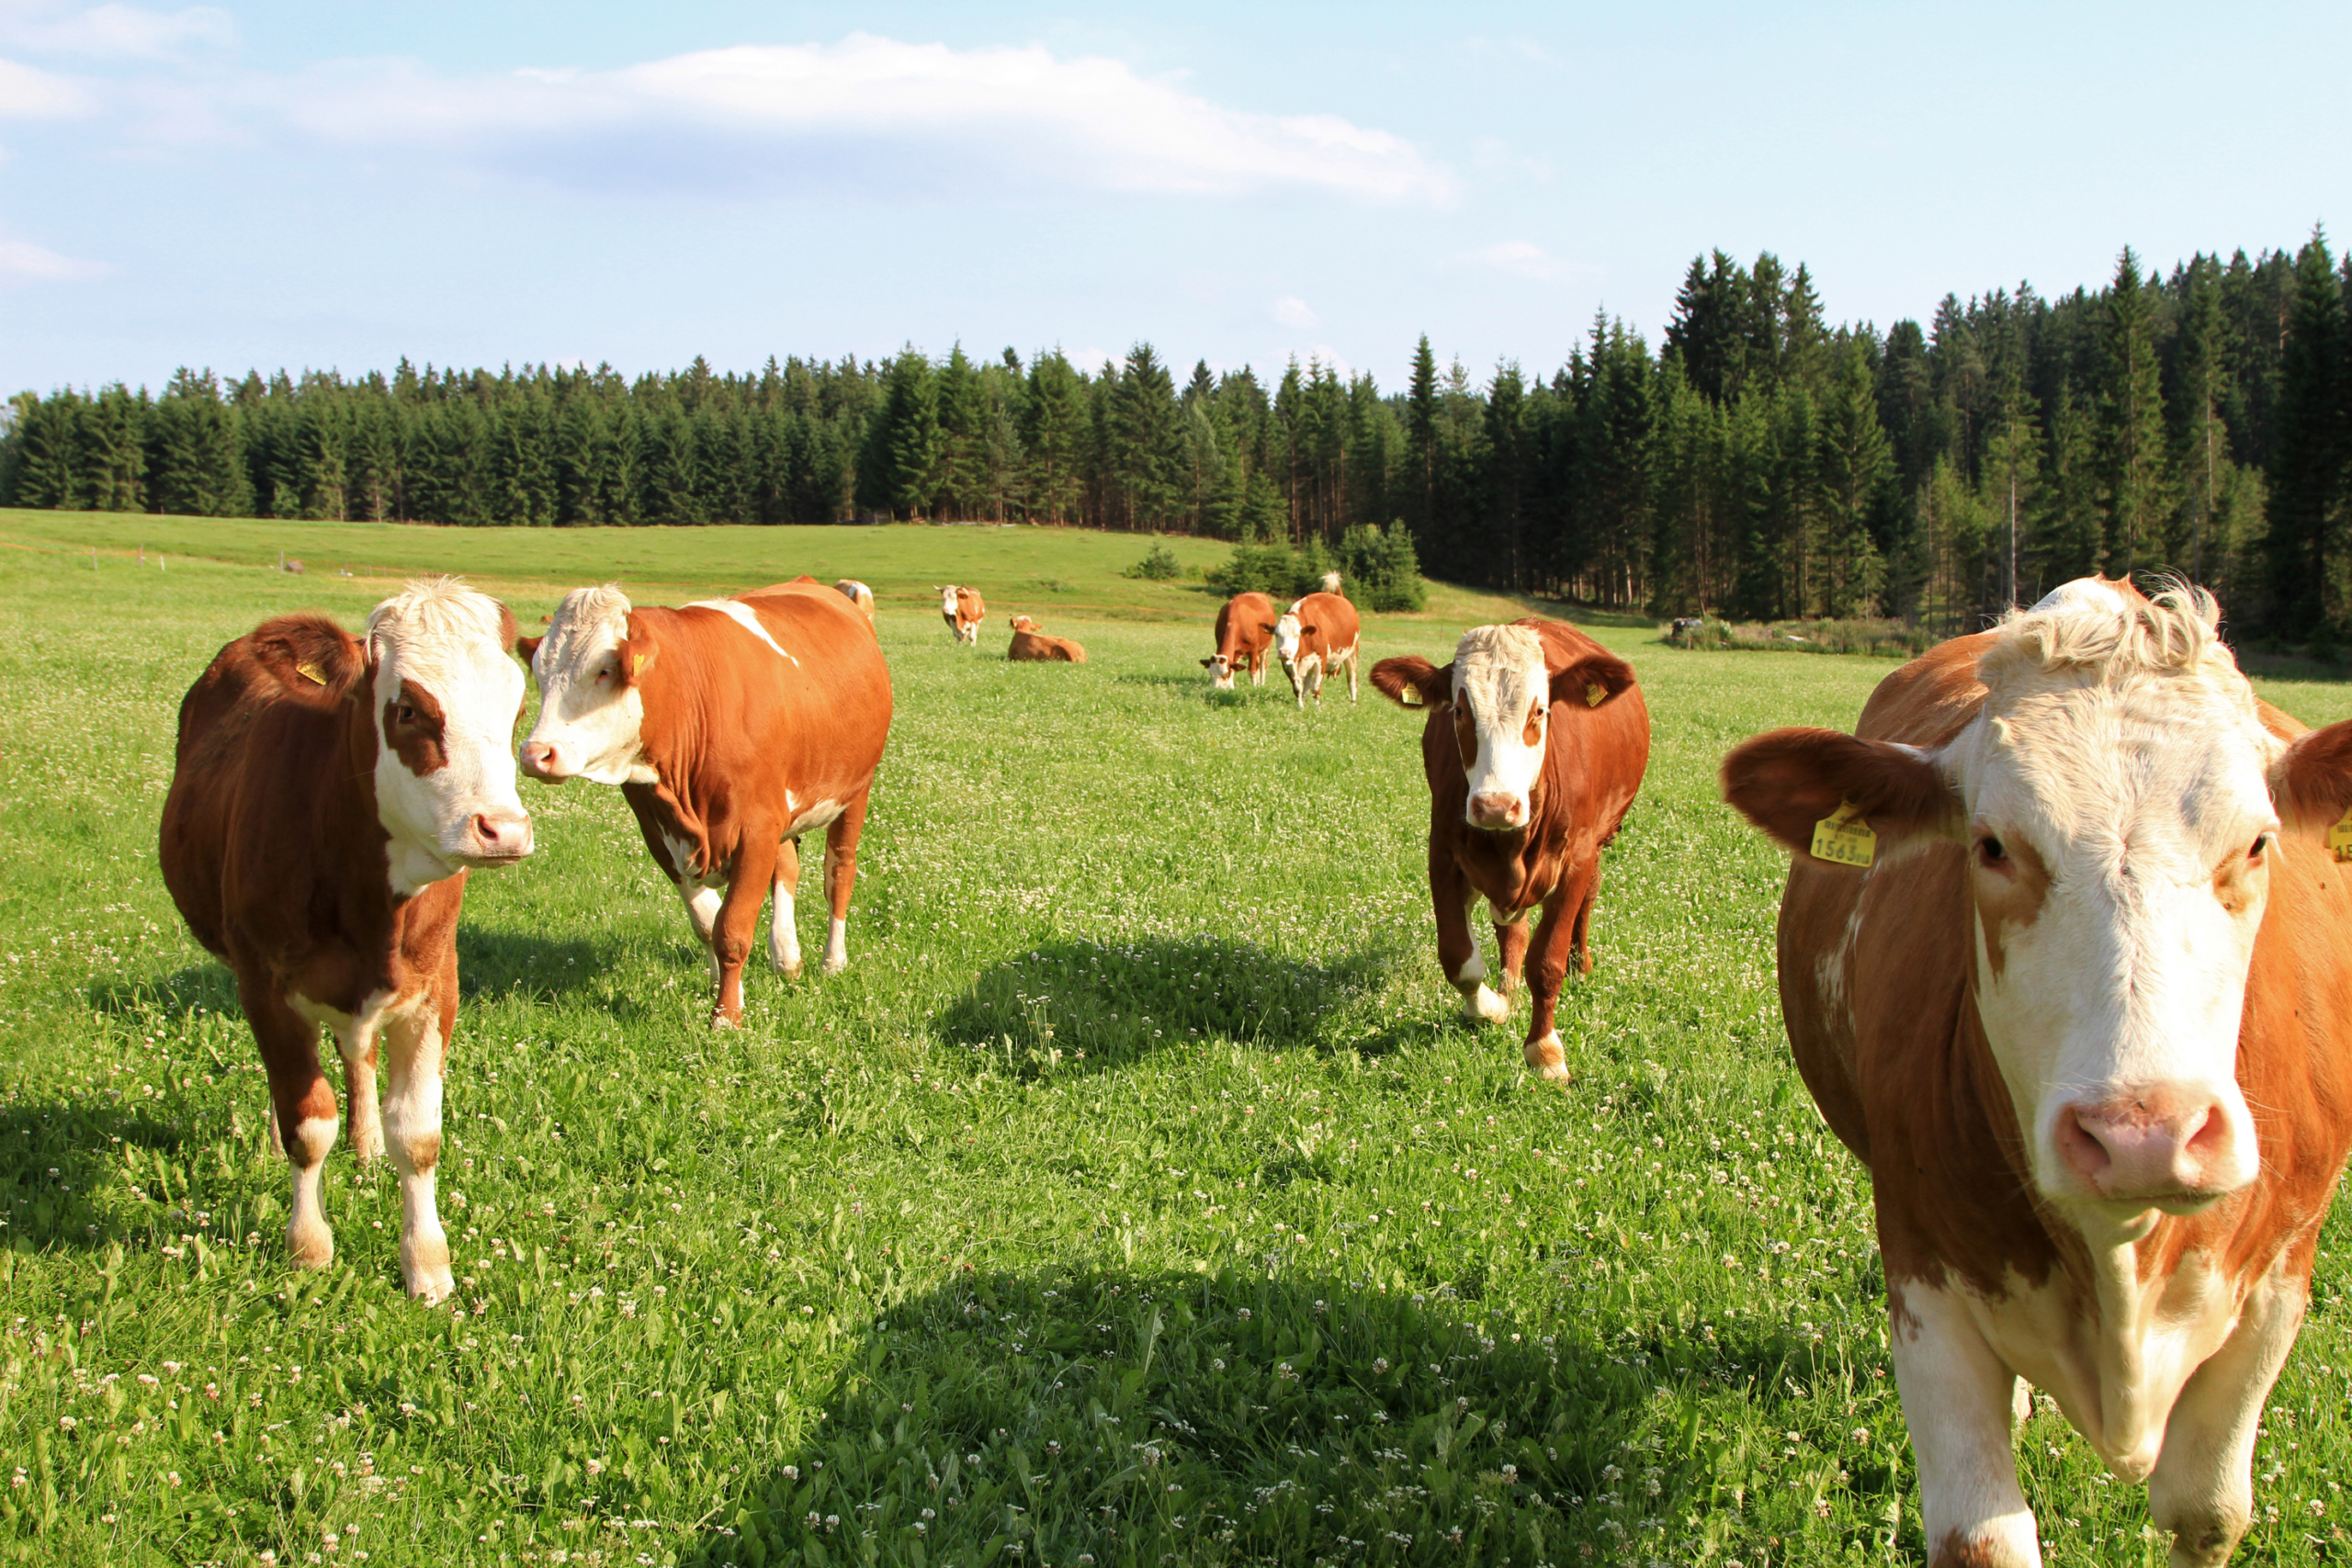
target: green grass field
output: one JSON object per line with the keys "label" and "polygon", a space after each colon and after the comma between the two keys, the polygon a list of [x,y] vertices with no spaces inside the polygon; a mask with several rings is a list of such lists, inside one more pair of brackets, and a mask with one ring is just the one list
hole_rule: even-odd
{"label": "green grass field", "polygon": [[[48,1563],[1133,1564],[1367,1562],[1778,1564],[1918,1562],[1915,1484],[1884,1348],[1867,1180],[1823,1129],[1788,1061],[1770,976],[1781,854],[1732,821],[1712,783],[1724,750],[1770,724],[1849,724],[1885,661],[1679,653],[1641,626],[1595,628],[1640,671],[1657,728],[1648,785],[1607,862],[1593,973],[1563,999],[1572,1087],[1530,1086],[1516,1028],[1469,1030],[1434,964],[1414,716],[1374,698],[1297,714],[1283,687],[1213,701],[1200,670],[1212,597],[1116,577],[1146,541],[1029,530],[867,529],[522,534],[0,513],[0,1559]],[[462,1294],[432,1311],[400,1294],[395,1181],[329,1161],[334,1266],[300,1276],[284,1265],[285,1165],[263,1150],[265,1087],[224,973],[187,938],[155,873],[154,837],[178,698],[217,647],[272,613],[317,605],[355,625],[387,582],[334,571],[467,569],[534,622],[568,585],[620,575],[651,603],[809,571],[874,582],[899,707],[867,831],[845,976],[790,984],[757,970],[743,1032],[707,1032],[706,965],[616,791],[524,784],[541,847],[527,866],[474,881],[459,944],[467,992],[449,1071],[443,1197]],[[2312,1321],[2272,1402],[2245,1562],[2337,1562],[2351,1348],[2340,1221],[2327,1233]],[[2019,1460],[2053,1565],[2161,1562],[2143,1505],[2046,1409],[2024,1428]],[[1366,651],[1444,655],[1463,626],[1512,607],[1448,589],[1422,616],[1367,616]],[[1006,665],[1004,622],[1023,609],[1089,644],[1085,667]],[[953,577],[989,596],[981,649],[956,649],[921,590]],[[2266,682],[2265,694],[2313,723],[2352,715],[2352,686]],[[311,565],[302,579],[259,569],[282,547]]]}

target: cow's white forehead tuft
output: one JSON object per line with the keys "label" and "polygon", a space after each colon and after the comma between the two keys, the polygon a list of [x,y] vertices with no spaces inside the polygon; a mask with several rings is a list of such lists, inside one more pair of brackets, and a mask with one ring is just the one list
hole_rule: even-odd
{"label": "cow's white forehead tuft", "polygon": [[2058,589],[2030,609],[2012,611],[2001,623],[1996,641],[1978,660],[1978,679],[1995,691],[2019,679],[2065,673],[2075,682],[2119,686],[2149,677],[2200,677],[2245,690],[2245,683],[2218,630],[2221,609],[2205,590],[2177,582],[2148,600],[2133,600],[2102,581],[2081,580]]}
{"label": "cow's white forehead tuft", "polygon": [[1506,625],[1492,625],[1469,628],[1459,640],[1453,660],[1455,692],[1469,699],[1475,712],[1510,715],[1514,720],[1546,685],[1544,655],[1541,638],[1530,628]]}
{"label": "cow's white forehead tuft", "polygon": [[568,660],[595,649],[605,640],[618,641],[625,634],[627,618],[633,606],[616,582],[599,586],[577,589],[567,594],[552,616],[541,653],[547,656],[543,668],[559,668]]}
{"label": "cow's white forehead tuft", "polygon": [[495,600],[469,587],[460,578],[446,576],[433,580],[410,581],[398,593],[379,603],[369,614],[368,630],[371,649],[389,668],[424,672],[447,671],[471,665],[485,648],[503,657],[504,637],[501,607]]}

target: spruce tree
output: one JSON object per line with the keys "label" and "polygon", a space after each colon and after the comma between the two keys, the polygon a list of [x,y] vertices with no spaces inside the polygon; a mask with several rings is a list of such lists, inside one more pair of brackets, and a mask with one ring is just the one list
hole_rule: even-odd
{"label": "spruce tree", "polygon": [[2340,641],[2346,633],[2346,601],[2340,579],[2345,570],[2347,466],[2352,466],[2352,350],[2347,350],[2346,305],[2324,231],[2317,229],[2294,258],[2292,313],[2280,362],[2276,443],[2269,473],[2268,513],[2274,626],[2285,637]]}
{"label": "spruce tree", "polygon": [[2128,580],[2138,568],[2162,563],[2162,525],[2168,510],[2170,477],[2152,299],[2132,250],[2125,247],[2107,296],[2101,337],[2098,423],[2102,507],[2106,525],[2106,558],[2109,574]]}

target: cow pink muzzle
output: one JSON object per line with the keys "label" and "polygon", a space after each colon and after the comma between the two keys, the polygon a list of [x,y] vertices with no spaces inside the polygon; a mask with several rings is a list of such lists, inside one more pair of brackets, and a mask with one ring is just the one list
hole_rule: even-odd
{"label": "cow pink muzzle", "polygon": [[475,864],[491,865],[511,863],[528,856],[534,846],[533,823],[527,812],[477,812],[468,820],[465,856]]}
{"label": "cow pink muzzle", "polygon": [[1467,800],[1465,815],[1470,826],[1487,830],[1509,830],[1525,827],[1530,817],[1526,795],[1510,792],[1495,791],[1475,794]]}
{"label": "cow pink muzzle", "polygon": [[2075,1102],[2061,1109],[2052,1133],[2060,1158],[2088,1196],[2109,1201],[2202,1203],[2222,1196],[2249,1181],[2254,1174],[2235,1116],[2222,1098],[2204,1086],[2166,1084],[2096,1103]]}
{"label": "cow pink muzzle", "polygon": [[541,782],[560,784],[573,776],[578,769],[565,762],[558,747],[552,742],[531,740],[522,745],[519,754],[520,770],[527,776]]}

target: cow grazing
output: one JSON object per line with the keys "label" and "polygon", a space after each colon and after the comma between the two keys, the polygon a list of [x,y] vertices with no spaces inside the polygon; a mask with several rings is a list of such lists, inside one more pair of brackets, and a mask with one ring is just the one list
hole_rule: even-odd
{"label": "cow grazing", "polygon": [[1272,598],[1261,592],[1247,592],[1234,595],[1219,611],[1215,628],[1216,653],[1200,661],[1211,674],[1215,690],[1233,690],[1237,671],[1247,665],[1252,686],[1262,686],[1279,613]]}
{"label": "cow grazing", "polygon": [[1347,671],[1351,702],[1357,700],[1360,630],[1356,611],[1349,601],[1331,592],[1316,592],[1295,602],[1275,623],[1272,641],[1301,709],[1311,694],[1318,705],[1324,679],[1344,666]]}
{"label": "cow grazing", "polygon": [[1034,619],[1024,615],[1014,616],[1011,624],[1012,636],[1007,655],[1009,660],[1084,663],[1087,656],[1083,646],[1074,640],[1045,634]]}
{"label": "cow grazing", "polygon": [[835,590],[848,599],[858,610],[870,626],[873,622],[876,611],[875,596],[869,586],[862,581],[847,578],[837,581],[833,585]]}
{"label": "cow grazing", "polygon": [[978,645],[979,626],[985,615],[985,604],[981,594],[977,590],[951,585],[939,588],[943,618],[959,643]]}
{"label": "cow grazing", "polygon": [[[278,616],[222,649],[181,704],[175,773],[162,813],[159,856],[165,884],[193,935],[230,967],[268,1077],[274,1123],[293,1171],[288,1247],[298,1267],[324,1267],[334,1245],[320,1200],[323,1161],[336,1136],[336,1105],[317,1054],[322,1024],[343,1055],[349,1139],[364,1165],[390,1147],[401,1189],[401,1269],[410,1294],[436,1302],[453,1290],[447,1244],[435,1207],[444,1071],[459,999],[455,931],[469,868],[515,863],[531,851],[533,828],[517,796],[510,739],[520,714],[524,682],[505,651],[515,624],[498,602],[446,580],[411,586],[373,611],[363,641],[316,614]],[[389,1068],[389,1089],[379,1106],[376,1073],[380,1050]]]}
{"label": "cow grazing", "polygon": [[[1466,631],[1450,665],[1441,669],[1418,657],[1384,659],[1371,672],[1374,688],[1404,705],[1430,708],[1420,748],[1431,799],[1428,867],[1442,968],[1474,1021],[1500,1021],[1530,954],[1526,916],[1539,902],[1544,909],[1534,933],[1526,1062],[1544,1078],[1565,1082],[1568,1076],[1555,1021],[1557,997],[1572,953],[1584,973],[1593,967],[1589,931],[1599,886],[1600,852],[1616,834],[1640,787],[1651,738],[1646,707],[1631,667],[1571,626],[1530,618]],[[1489,988],[1470,923],[1471,908],[1482,896],[1490,906],[1501,973],[1501,995]]]}
{"label": "cow grazing", "polygon": [[820,828],[827,834],[824,881],[831,915],[821,970],[830,976],[846,965],[845,923],[854,881],[856,849],[892,712],[889,675],[873,631],[843,595],[814,582],[792,582],[679,608],[633,608],[616,585],[574,590],[560,604],[544,637],[519,640],[543,694],[539,717],[520,755],[526,774],[556,784],[576,776],[621,786],[654,861],[675,886],[711,958],[715,986],[713,1027],[737,1026],[742,1011],[741,975],[763,900],[774,890],[769,956],[779,973],[797,977],[803,966],[794,918],[800,835]]}
{"label": "cow grazing", "polygon": [[2016,1480],[2011,1420],[2029,1383],[2048,1393],[2116,1476],[2143,1481],[2176,1565],[2221,1563],[2249,1524],[2251,1457],[2263,1404],[2301,1323],[2318,1235],[2352,1138],[2352,886],[2327,840],[2352,803],[2352,723],[2313,732],[2256,698],[2216,632],[2219,610],[2204,592],[2177,586],[2150,600],[2126,584],[2086,578],[1985,632],[1943,643],[1881,682],[1852,734],[1781,729],[1747,740],[1723,764],[1725,798],[1794,854],[1778,930],[1781,998],[1796,1061],[1826,1119],[1872,1173],[1895,1372],[1918,1466],[1928,1550],[1942,1568],[2040,1563],[2035,1523]]}

